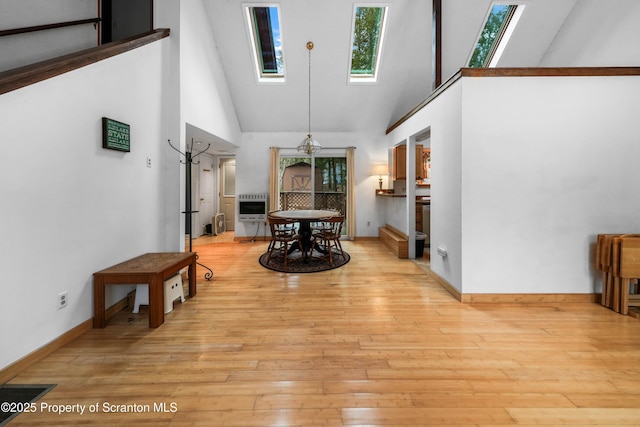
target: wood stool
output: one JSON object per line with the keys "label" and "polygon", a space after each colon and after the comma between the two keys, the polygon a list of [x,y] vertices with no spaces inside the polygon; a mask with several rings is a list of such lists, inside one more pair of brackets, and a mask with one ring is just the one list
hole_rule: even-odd
{"label": "wood stool", "polygon": [[164,281],[164,314],[171,312],[173,309],[173,302],[178,298],[180,298],[181,303],[184,303],[185,301],[182,283],[182,278],[180,274],[178,274]]}

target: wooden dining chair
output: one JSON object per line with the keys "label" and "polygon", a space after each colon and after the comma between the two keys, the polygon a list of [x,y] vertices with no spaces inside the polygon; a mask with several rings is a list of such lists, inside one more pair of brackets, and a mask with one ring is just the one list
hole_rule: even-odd
{"label": "wooden dining chair", "polygon": [[283,263],[285,270],[287,267],[287,262],[289,255],[289,245],[296,242],[300,243],[300,237],[295,228],[295,221],[287,218],[281,218],[270,216],[268,216],[268,220],[271,233],[271,240],[267,250],[268,252],[267,263],[269,263],[274,254],[282,254],[283,258]]}
{"label": "wooden dining chair", "polygon": [[[326,220],[331,217],[324,217],[326,218],[321,218],[310,222],[310,226],[313,236],[323,231],[331,229],[331,225]],[[337,216],[341,214],[333,209],[328,209],[330,212],[336,212],[333,214]]]}
{"label": "wooden dining chair", "polygon": [[614,293],[619,297],[619,290],[618,283],[614,274],[614,266],[617,262],[617,250],[614,254],[614,239],[620,237],[622,234],[598,234],[597,239],[595,261],[595,266],[597,270],[601,272],[602,282],[602,293],[601,304],[606,307],[614,309],[619,307],[615,302]]}
{"label": "wooden dining chair", "polygon": [[638,278],[640,278],[640,265],[637,270],[634,263],[635,245],[640,245],[640,234],[598,234],[595,261],[596,269],[602,272],[602,305],[607,307],[619,313],[628,314],[628,307],[636,305],[639,291],[638,286]]}
{"label": "wooden dining chair", "polygon": [[[629,313],[629,307],[640,307],[640,294],[638,294],[637,279],[640,279],[640,236],[636,235],[632,236],[627,236],[619,237],[619,269],[615,272],[618,276],[620,281],[619,312],[625,315]],[[634,294],[631,294],[631,283],[635,281]]]}
{"label": "wooden dining chair", "polygon": [[344,215],[337,215],[318,221],[319,225],[317,229],[312,233],[313,239],[311,253],[313,253],[313,249],[320,243],[323,247],[325,254],[329,259],[330,266],[333,266],[333,257],[339,255],[346,260],[340,241],[343,223],[345,218]]}

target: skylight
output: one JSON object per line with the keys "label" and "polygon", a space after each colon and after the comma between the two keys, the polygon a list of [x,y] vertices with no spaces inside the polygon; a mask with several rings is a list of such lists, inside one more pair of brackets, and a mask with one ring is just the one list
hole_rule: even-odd
{"label": "skylight", "polygon": [[469,61],[468,66],[473,68],[494,67],[496,66],[511,36],[524,9],[525,5],[494,4],[491,9],[488,15],[483,28],[479,36],[474,50]]}
{"label": "skylight", "polygon": [[352,33],[352,38],[350,64],[350,82],[375,82],[377,78],[382,46],[387,8],[383,7],[355,6]]}
{"label": "skylight", "polygon": [[279,10],[278,6],[246,6],[246,13],[254,60],[257,73],[258,81],[263,82],[283,82],[285,77],[283,49],[282,42],[282,33],[280,23]]}

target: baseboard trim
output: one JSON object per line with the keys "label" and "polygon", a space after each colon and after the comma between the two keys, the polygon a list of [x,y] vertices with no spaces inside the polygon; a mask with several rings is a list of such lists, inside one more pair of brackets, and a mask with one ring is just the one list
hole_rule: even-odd
{"label": "baseboard trim", "polygon": [[524,304],[545,303],[595,303],[598,298],[596,294],[462,294],[468,298],[468,303],[474,304],[487,303],[520,303]]}
{"label": "baseboard trim", "polygon": [[93,322],[92,318],[83,322],[42,347],[34,351],[21,359],[1,370],[0,371],[0,384],[3,384],[10,380],[33,365],[76,339],[92,328]]}
{"label": "baseboard trim", "polygon": [[378,241],[380,240],[378,236],[355,236],[353,240],[356,241]]}
{"label": "baseboard trim", "polygon": [[456,288],[443,278],[437,274],[431,271],[431,276],[439,283],[441,287],[454,297],[457,300],[461,302],[467,302],[462,300],[462,295]]}
{"label": "baseboard trim", "polygon": [[[5,383],[30,367],[64,346],[70,343],[82,335],[93,327],[93,318],[83,322],[42,347],[34,351],[21,359],[1,370],[0,371],[0,384]],[[109,319],[119,312],[133,305],[135,294],[135,289],[124,298],[105,310],[105,318]]]}
{"label": "baseboard trim", "polygon": [[234,236],[233,241],[234,242],[240,243],[247,242],[259,242],[257,241],[264,242],[272,240],[270,235],[268,236]]}
{"label": "baseboard trim", "polygon": [[438,283],[457,300],[463,303],[471,304],[494,303],[526,304],[545,303],[594,303],[598,302],[600,298],[599,294],[592,293],[590,294],[497,294],[493,293],[481,294],[467,294],[459,292],[456,288],[444,279],[432,271],[431,274]]}
{"label": "baseboard trim", "polygon": [[113,305],[105,310],[105,319],[109,319],[119,312],[126,308],[130,306],[131,294],[135,301],[135,290],[129,293],[126,297],[117,302]]}

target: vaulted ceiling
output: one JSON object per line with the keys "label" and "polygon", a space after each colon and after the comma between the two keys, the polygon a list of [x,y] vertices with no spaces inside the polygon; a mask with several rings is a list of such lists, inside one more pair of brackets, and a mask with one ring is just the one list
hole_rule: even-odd
{"label": "vaulted ceiling", "polygon": [[[307,41],[313,41],[315,46],[311,54],[311,132],[382,132],[430,94],[432,83],[432,0],[387,0],[388,18],[378,79],[376,84],[348,84],[351,26],[354,2],[342,0],[282,0],[275,2],[280,8],[286,70],[286,82],[282,84],[259,84],[256,77],[242,2],[217,0],[205,2],[214,37],[234,106],[243,132],[295,132],[306,133],[308,124],[308,60]],[[538,65],[574,7],[576,0],[537,0],[525,2],[525,11],[499,65],[513,67],[534,67]],[[442,0],[442,37],[443,81],[465,66],[491,5],[492,0]]]}

